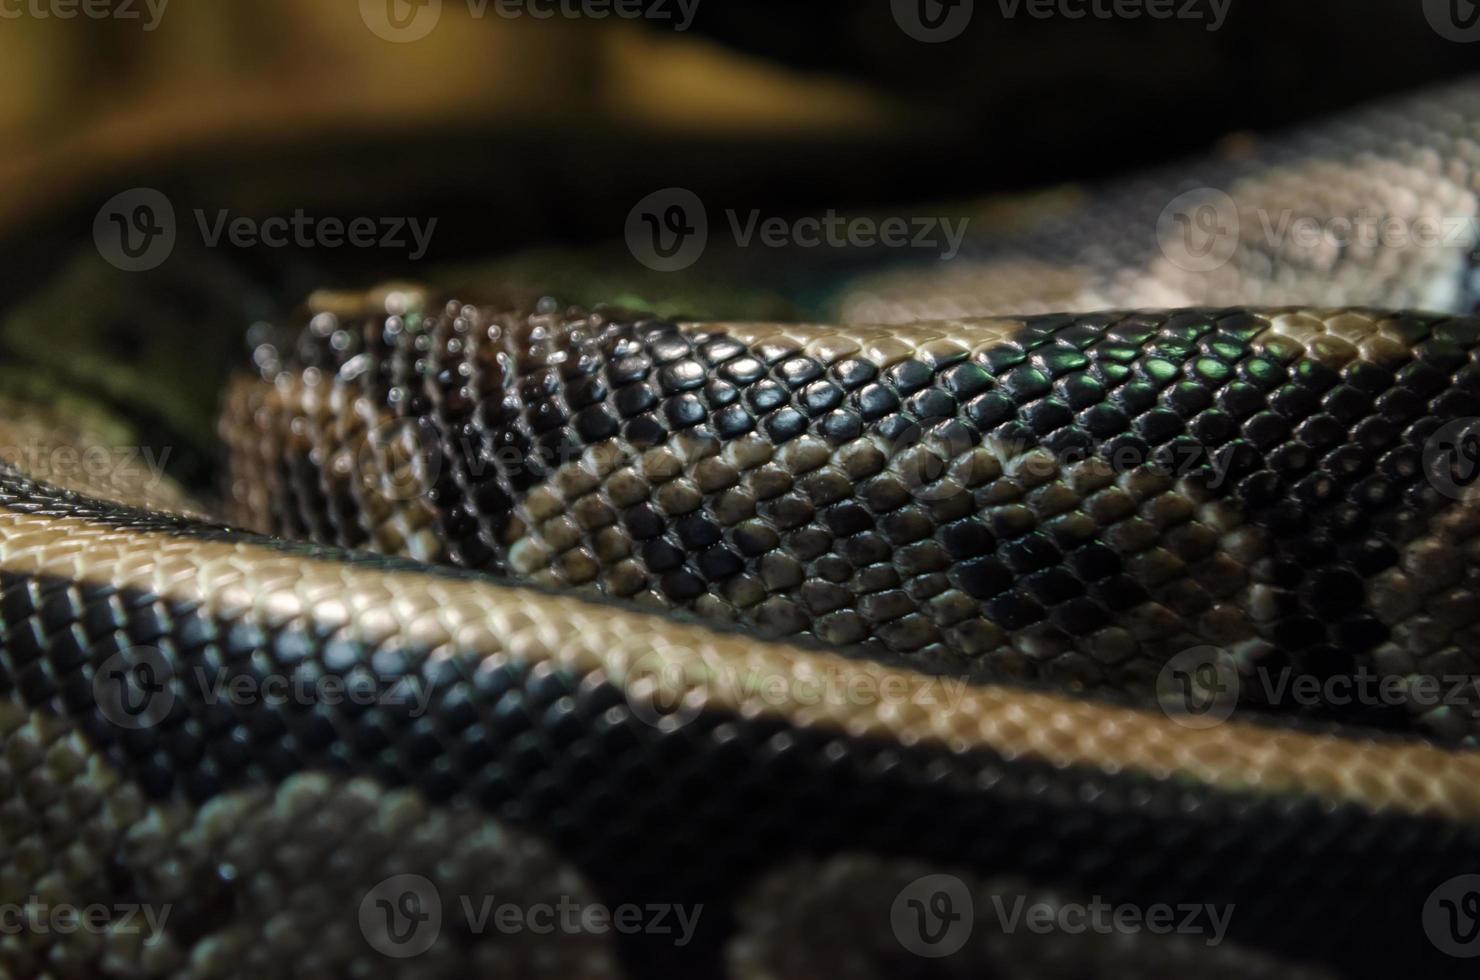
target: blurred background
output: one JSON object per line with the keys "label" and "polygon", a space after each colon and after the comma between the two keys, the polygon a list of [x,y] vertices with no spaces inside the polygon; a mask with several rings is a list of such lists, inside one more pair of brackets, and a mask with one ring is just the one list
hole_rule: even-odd
{"label": "blurred background", "polygon": [[[1456,43],[1434,28],[1423,0],[1067,0],[1065,10],[1105,9],[1106,16],[1043,16],[1042,0],[755,0],[3,0],[0,4],[0,166],[4,228],[26,218],[55,226],[56,205],[83,190],[130,178],[216,180],[235,206],[295,195],[317,205],[391,194],[442,206],[498,205],[500,212],[473,211],[462,233],[491,248],[612,238],[637,192],[669,181],[767,206],[917,201],[1100,178],[1199,149],[1232,132],[1265,129],[1455,74],[1474,62],[1480,46]],[[956,16],[969,13],[958,32],[924,42],[908,30],[909,19]],[[447,255],[465,246],[448,236]]]}
{"label": "blurred background", "polygon": [[[454,283],[512,302],[605,300],[716,317],[818,315],[826,281],[876,260],[844,249],[797,264],[782,250],[722,250],[676,275],[651,268],[624,246],[624,227],[639,200],[670,187],[696,194],[715,222],[726,210],[782,216],[840,211],[972,216],[973,235],[1055,207],[1096,183],[1338,109],[1463,73],[1480,51],[1465,32],[1467,0],[1102,0],[836,0],[0,0],[0,383],[80,385],[110,411],[126,409],[147,434],[181,443],[186,481],[203,479],[213,448],[213,402],[225,372],[244,361],[249,325],[283,316],[315,289],[356,287],[395,277]],[[278,246],[206,238],[196,215],[255,221],[302,211],[314,218],[437,221],[424,249]],[[175,235],[167,260],[132,269],[100,251],[95,227],[114,201],[126,235],[140,189],[160,193],[173,209]]]}

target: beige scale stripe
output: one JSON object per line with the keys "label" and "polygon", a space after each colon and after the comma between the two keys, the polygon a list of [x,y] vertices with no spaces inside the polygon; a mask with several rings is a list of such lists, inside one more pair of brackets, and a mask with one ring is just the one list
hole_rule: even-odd
{"label": "beige scale stripe", "polygon": [[[477,656],[498,664],[504,656],[586,672],[599,671],[620,684],[634,667],[647,678],[656,659],[674,667],[688,705],[706,704],[750,718],[769,717],[855,736],[936,745],[961,753],[975,748],[1051,764],[1204,781],[1226,790],[1305,793],[1331,801],[1463,819],[1480,819],[1480,753],[1450,751],[1424,743],[1380,743],[1230,723],[1195,731],[1161,715],[999,686],[963,687],[929,705],[886,695],[800,700],[767,695],[779,685],[814,690],[817,677],[836,678],[844,691],[949,690],[916,673],[621,610],[486,582],[305,560],[253,544],[213,542],[112,528],[86,519],[42,517],[0,509],[0,569],[16,574],[47,575],[154,592],[172,601],[199,603],[205,612],[270,628],[320,623],[343,637],[377,646],[396,638],[430,649],[436,657]],[[761,682],[755,686],[728,683],[737,677]]]}
{"label": "beige scale stripe", "polygon": [[[754,349],[774,345],[778,350],[801,351],[828,365],[844,358],[860,357],[882,368],[912,357],[937,366],[967,355],[975,357],[1020,338],[1027,322],[1021,318],[964,317],[891,325],[827,325],[748,322],[680,324],[687,331],[707,331],[727,336]],[[1250,351],[1288,362],[1304,355],[1338,370],[1355,358],[1377,364],[1394,364],[1410,354],[1410,346],[1400,316],[1360,309],[1288,307],[1241,310],[1266,322],[1267,327],[1249,343]],[[1135,315],[1127,310],[1120,318]]]}

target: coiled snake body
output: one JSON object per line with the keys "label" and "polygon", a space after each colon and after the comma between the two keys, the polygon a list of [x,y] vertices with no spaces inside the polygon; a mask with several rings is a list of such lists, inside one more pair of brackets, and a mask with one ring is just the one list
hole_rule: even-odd
{"label": "coiled snake body", "polygon": [[[403,286],[363,296],[317,295],[302,330],[268,341],[226,399],[230,526],[187,515],[188,508],[8,468],[0,476],[0,898],[25,905],[169,910],[156,929],[0,930],[0,968],[15,976],[542,976],[675,975],[1352,976],[1464,968],[1480,852],[1480,762],[1475,743],[1480,518],[1465,449],[1480,408],[1480,319],[1365,309],[1227,308],[946,320],[889,328],[686,322],[549,305],[514,315]],[[517,910],[576,908],[575,926],[501,928],[474,914],[488,896]],[[1082,927],[1096,903],[1122,910],[1114,928]],[[1043,930],[1011,917],[1013,907],[1048,911]],[[1336,697],[1358,678],[1383,696]]]}

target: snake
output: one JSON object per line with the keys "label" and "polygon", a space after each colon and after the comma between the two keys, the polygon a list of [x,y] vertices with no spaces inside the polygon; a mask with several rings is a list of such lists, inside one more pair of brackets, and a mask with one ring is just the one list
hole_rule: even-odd
{"label": "snake", "polygon": [[[15,396],[0,421],[0,788],[0,977],[1364,977],[1465,974],[1480,951],[1480,473],[1480,338],[1472,232],[1480,186],[1480,86],[1471,80],[1110,186],[1031,225],[985,234],[949,266],[868,271],[841,288],[829,322],[704,319],[542,299],[521,309],[410,281],[318,293],[265,330],[221,397],[222,490],[204,504],[82,422]],[[1271,240],[1285,204],[1310,218],[1434,223],[1444,243]],[[1181,225],[1158,212],[1190,200]]]}

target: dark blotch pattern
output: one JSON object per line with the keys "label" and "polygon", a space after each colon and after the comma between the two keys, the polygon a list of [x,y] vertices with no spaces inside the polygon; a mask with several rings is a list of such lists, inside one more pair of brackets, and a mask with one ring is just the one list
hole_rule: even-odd
{"label": "dark blotch pattern", "polygon": [[[807,344],[783,329],[749,344],[711,329],[607,312],[551,311],[508,317],[454,302],[425,314],[315,319],[289,363],[434,433],[435,481],[426,494],[445,561],[742,623],[771,634],[798,634],[981,675],[1038,675],[1076,686],[1135,688],[1174,654],[1205,642],[1235,649],[1246,663],[1323,679],[1372,667],[1391,630],[1370,608],[1365,591],[1449,503],[1423,480],[1423,443],[1444,420],[1480,413],[1475,320],[1406,315],[1384,319],[1376,347],[1327,332],[1316,351],[1259,312],[1209,311],[1033,317],[996,342],[973,342],[970,328],[900,359]],[[366,543],[365,513],[322,506],[334,482],[310,462],[334,451],[311,442],[289,457],[285,513],[314,515],[304,523],[251,511],[251,522],[342,544]],[[1202,509],[1222,503],[1262,541],[1257,560],[1227,553],[1218,521]],[[1324,704],[1317,713],[1399,729],[1411,722],[1398,708]],[[1049,464],[1035,476],[1022,460]]]}
{"label": "dark blotch pattern", "polygon": [[[987,873],[1021,874],[1124,903],[1232,903],[1229,941],[1333,965],[1345,976],[1382,976],[1419,963],[1441,975],[1458,963],[1437,958],[1415,915],[1394,918],[1392,908],[1418,909],[1436,884],[1480,858],[1480,838],[1470,826],[1288,795],[1247,794],[1128,773],[1110,774],[922,744],[909,746],[765,718],[736,718],[711,705],[678,726],[659,725],[649,702],[629,699],[607,679],[507,661],[433,657],[398,638],[373,648],[294,628],[260,629],[141,591],[8,573],[0,579],[0,696],[77,727],[90,747],[154,798],[200,805],[236,787],[279,784],[294,773],[320,771],[370,777],[389,787],[412,787],[435,804],[474,807],[537,834],[591,879],[607,902],[704,904],[693,944],[678,948],[664,935],[620,936],[635,976],[712,975],[732,926],[728,905],[759,876],[802,858],[863,851]],[[145,646],[163,651],[170,669],[147,680],[167,693],[132,692],[168,704],[147,726],[120,725],[93,697],[98,672]],[[210,695],[217,681],[255,690],[272,674],[311,681],[286,701],[223,702]],[[220,895],[196,895],[191,913],[212,922],[231,914],[231,889],[252,887],[255,866],[236,864]],[[5,506],[48,511],[72,502],[0,480]],[[120,528],[166,531],[155,519],[119,511],[110,517]],[[40,762],[17,753],[8,765],[22,777]],[[382,697],[343,699],[324,692],[358,688]],[[311,553],[304,560],[337,560],[334,553]]]}

